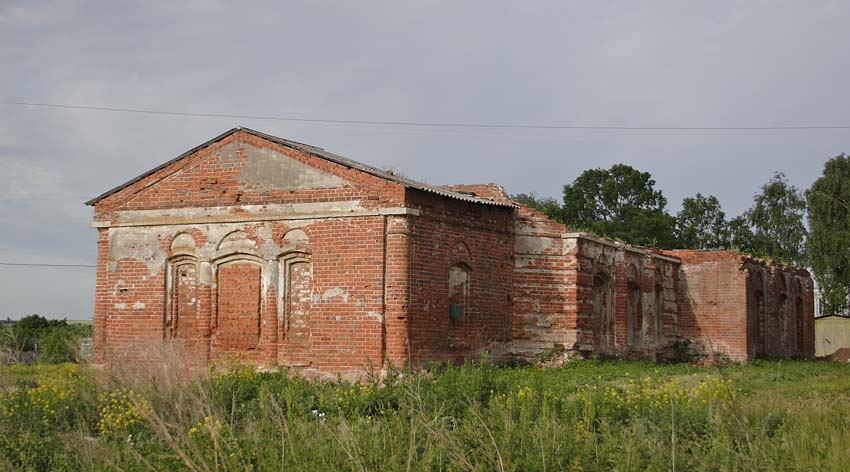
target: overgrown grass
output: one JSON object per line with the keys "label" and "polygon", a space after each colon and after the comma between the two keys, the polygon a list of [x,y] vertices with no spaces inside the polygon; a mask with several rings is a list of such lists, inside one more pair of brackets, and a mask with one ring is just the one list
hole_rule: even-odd
{"label": "overgrown grass", "polygon": [[361,383],[312,381],[282,373],[258,373],[246,366],[188,381],[177,364],[153,371],[105,372],[74,365],[11,367],[0,369],[0,470],[504,470],[850,470],[850,365],[800,361],[762,362],[718,368],[626,362],[573,361],[558,369],[503,368],[482,364],[432,369],[422,373],[394,372],[380,382],[377,378]]}

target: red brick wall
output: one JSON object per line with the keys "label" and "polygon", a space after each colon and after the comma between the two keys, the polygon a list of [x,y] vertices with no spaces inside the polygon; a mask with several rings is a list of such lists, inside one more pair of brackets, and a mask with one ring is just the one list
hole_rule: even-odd
{"label": "red brick wall", "polygon": [[395,367],[401,367],[410,361],[410,342],[409,338],[410,328],[411,281],[412,273],[411,247],[412,243],[412,223],[410,218],[405,216],[390,216],[385,223],[386,242],[385,289],[386,293],[385,318],[385,344],[386,356]]}
{"label": "red brick wall", "polygon": [[541,213],[526,206],[521,206],[517,209],[514,225],[513,283],[512,353],[520,357],[532,357],[539,354],[568,351],[576,348],[577,296],[576,289],[578,275],[574,243],[571,247],[562,235],[567,231],[564,226],[553,221]]}
{"label": "red brick wall", "polygon": [[[421,211],[420,216],[411,219],[411,257],[412,263],[410,279],[410,359],[413,366],[422,366],[432,361],[458,361],[487,354],[490,350],[501,350],[510,339],[511,313],[511,289],[513,240],[511,235],[512,209],[464,202],[445,198],[413,190],[408,190],[408,205]],[[449,318],[449,267],[459,263],[469,266],[471,292],[468,308],[461,319],[454,321]]]}
{"label": "red brick wall", "polygon": [[768,265],[761,261],[741,257],[741,264],[747,275],[748,354],[752,356],[772,358],[787,357],[812,357],[814,353],[813,287],[810,276],[806,271],[774,264]]}
{"label": "red brick wall", "polygon": [[678,262],[646,249],[633,248],[590,236],[576,236],[579,276],[577,280],[578,314],[578,350],[589,356],[612,356],[636,359],[670,358],[673,340],[677,336],[678,312],[676,290]]}
{"label": "red brick wall", "polygon": [[715,352],[722,353],[734,359],[743,360],[747,359],[747,312],[746,272],[742,270],[739,255],[733,251],[703,251],[681,250],[667,253],[682,259],[682,272],[679,282],[679,337],[692,345],[694,352],[704,354]]}
{"label": "red brick wall", "polygon": [[[327,372],[362,372],[367,364],[381,368],[386,341],[384,326],[385,272],[391,273],[400,263],[395,253],[389,262],[385,257],[387,215],[324,218],[291,221],[187,224],[177,218],[160,226],[116,227],[99,229],[95,335],[97,361],[152,359],[164,340],[183,348],[188,359],[199,362],[222,357],[240,357],[264,366],[285,365],[300,369]],[[95,204],[96,221],[113,222],[114,210],[223,206],[243,204],[357,202],[361,209],[404,206],[404,187],[238,131],[225,139],[159,171]],[[271,149],[342,179],[340,187],[282,191],[254,188],[238,180],[250,144],[255,149]],[[197,277],[195,313],[187,312],[188,294],[169,281],[172,258],[193,266]],[[283,238],[293,227],[305,233],[308,240],[295,249]],[[191,247],[172,251],[172,239],[183,232],[195,239]],[[171,332],[165,327],[169,316],[194,326]],[[299,258],[287,266],[288,251],[296,249]],[[247,332],[243,322],[258,326],[259,335]],[[407,309],[388,302],[398,316]],[[224,156],[222,149],[229,145],[237,150]],[[228,248],[218,247],[228,233]]]}
{"label": "red brick wall", "polygon": [[261,266],[250,262],[232,262],[218,267],[217,284],[218,293],[216,301],[217,313],[215,323],[217,330],[212,342],[215,356],[226,357],[230,354],[240,355],[257,349],[260,341],[261,311],[263,296],[261,292]]}
{"label": "red brick wall", "polygon": [[[678,343],[686,339],[700,352],[721,351],[732,357],[813,355],[812,282],[807,272],[763,264],[730,252],[670,251],[671,258],[590,235],[575,234],[535,210],[467,202],[413,189],[239,131],[132,184],[95,204],[95,220],[99,225],[94,335],[97,361],[153,359],[151,352],[164,342],[179,347],[193,364],[234,357],[271,367],[280,365],[326,373],[362,373],[365,367],[385,368],[384,360],[421,367],[432,361],[455,362],[486,355],[497,359],[508,353],[528,358],[549,351],[578,351],[587,355],[638,358],[675,357]],[[282,154],[314,180],[268,181],[254,160],[271,152]],[[451,187],[500,202],[509,201],[500,187],[488,184]],[[298,212],[269,217],[264,211],[292,211],[275,204],[300,204]],[[763,298],[763,316],[758,309],[757,297]]]}
{"label": "red brick wall", "polygon": [[93,362],[104,362],[106,358],[105,354],[107,343],[107,331],[106,326],[109,308],[111,291],[108,283],[109,247],[108,229],[104,228],[98,229],[97,252],[96,284],[95,293],[95,312],[93,318],[93,337],[94,351]]}
{"label": "red brick wall", "polygon": [[807,271],[772,264],[740,255],[733,251],[669,251],[668,252],[683,260],[679,299],[682,314],[679,324],[681,338],[691,341],[698,350],[704,353],[714,351],[723,353],[735,359],[744,360],[756,357],[812,357],[814,350],[812,283]]}

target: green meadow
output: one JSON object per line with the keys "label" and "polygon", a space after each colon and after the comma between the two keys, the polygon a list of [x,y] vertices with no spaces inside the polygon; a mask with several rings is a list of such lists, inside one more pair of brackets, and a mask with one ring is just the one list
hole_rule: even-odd
{"label": "green meadow", "polygon": [[763,361],[723,366],[576,360],[555,368],[522,367],[510,368],[481,363],[416,372],[392,371],[382,378],[366,374],[362,382],[308,380],[285,372],[261,373],[248,366],[217,370],[189,379],[181,366],[166,364],[149,369],[125,367],[117,372],[73,364],[0,367],[0,470],[207,471],[250,470],[337,471],[449,470],[453,471],[736,470],[850,470],[850,365],[809,361]]}

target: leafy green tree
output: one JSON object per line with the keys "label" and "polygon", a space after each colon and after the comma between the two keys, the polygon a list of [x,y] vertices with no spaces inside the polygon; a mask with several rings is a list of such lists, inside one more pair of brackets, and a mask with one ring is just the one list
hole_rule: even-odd
{"label": "leafy green tree", "polygon": [[715,196],[711,195],[707,197],[698,192],[696,196],[683,199],[681,211],[676,216],[676,235],[680,246],[684,248],[708,250],[729,248],[730,242],[730,235],[729,224],[718,200]]}
{"label": "leafy green tree", "polygon": [[850,291],[850,208],[850,157],[842,154],[826,162],[823,174],[806,193],[809,223],[811,231],[808,241],[810,262],[816,278],[822,289],[827,312],[836,313],[846,312],[848,305],[848,291]]}
{"label": "leafy green tree", "polygon": [[667,201],[660,191],[654,189],[655,182],[649,173],[639,171],[625,164],[617,164],[608,169],[590,169],[585,171],[569,185],[564,186],[562,215],[564,223],[575,228],[622,240],[632,244],[669,248],[676,247],[674,232],[675,219],[665,211]]}
{"label": "leafy green tree", "polygon": [[50,363],[74,361],[78,359],[79,344],[82,338],[91,336],[92,326],[83,324],[70,324],[64,319],[60,320],[48,319],[40,315],[32,314],[15,321],[7,320],[0,325],[0,362],[18,362],[27,357],[25,353],[40,352],[39,361]]}
{"label": "leafy green tree", "polygon": [[33,351],[40,340],[43,334],[57,324],[58,320],[49,320],[42,316],[37,314],[33,314],[24,317],[13,323],[12,328],[16,344],[16,348],[22,352]]}
{"label": "leafy green tree", "polygon": [[772,178],[761,187],[761,192],[755,195],[753,206],[742,215],[743,220],[737,219],[732,221],[733,243],[741,250],[762,257],[768,257],[780,262],[805,267],[808,263],[806,244],[807,232],[803,219],[806,208],[806,200],[800,191],[789,183],[785,175],[777,171]]}
{"label": "leafy green tree", "polygon": [[736,217],[729,221],[728,226],[730,238],[730,248],[734,249],[740,252],[753,254],[753,243],[754,235],[748,219],[746,213]]}
{"label": "leafy green tree", "polygon": [[546,214],[549,217],[558,221],[562,221],[561,207],[556,199],[549,197],[541,197],[532,192],[533,193],[522,193],[510,196],[511,199],[517,202],[528,206]]}

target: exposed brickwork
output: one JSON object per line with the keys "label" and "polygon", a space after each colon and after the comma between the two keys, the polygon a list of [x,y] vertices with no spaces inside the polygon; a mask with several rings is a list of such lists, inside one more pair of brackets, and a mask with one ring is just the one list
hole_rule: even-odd
{"label": "exposed brickwork", "polygon": [[218,291],[216,299],[217,316],[215,321],[216,335],[212,340],[214,351],[217,356],[237,355],[258,349],[260,338],[260,322],[262,302],[261,283],[261,266],[253,263],[234,262],[219,266],[217,279]]}
{"label": "exposed brickwork", "polygon": [[[512,205],[503,189],[495,184],[461,185],[430,189],[372,171],[343,165],[303,146],[297,149],[247,130],[236,130],[95,201],[95,224],[99,232],[94,334],[97,362],[149,360],[157,342],[180,347],[193,366],[236,357],[269,368],[283,366],[307,372],[353,374],[392,363],[420,367],[432,362],[457,362],[485,355],[495,359],[510,355],[528,358],[549,352],[579,352],[585,355],[653,359],[677,357],[684,342],[701,352],[718,350],[740,360],[760,356],[812,355],[813,343],[811,278],[805,271],[769,265],[728,252],[675,251],[663,254],[576,232],[523,205]],[[443,189],[464,193],[446,195]]]}
{"label": "exposed brickwork", "polygon": [[682,276],[679,283],[680,337],[692,343],[697,352],[718,351],[735,359],[744,360],[756,357],[780,357],[791,356],[810,357],[814,355],[813,316],[813,284],[807,271],[770,264],[728,251],[669,251],[668,253],[682,260]]}
{"label": "exposed brickwork", "polygon": [[[421,211],[420,216],[412,219],[410,322],[410,354],[412,366],[421,366],[433,361],[457,361],[481,355],[486,356],[492,350],[508,342],[510,338],[511,308],[512,209],[486,206],[452,200],[416,191],[408,191],[408,205]],[[450,319],[449,293],[450,269],[459,263],[468,267],[470,293],[463,315],[455,320]]]}
{"label": "exposed brickwork", "polygon": [[525,206],[519,206],[514,219],[513,268],[513,308],[511,352],[523,358],[550,351],[561,351],[574,350],[576,343],[577,303],[577,281],[575,243],[562,238],[567,228],[549,219],[543,214]]}

